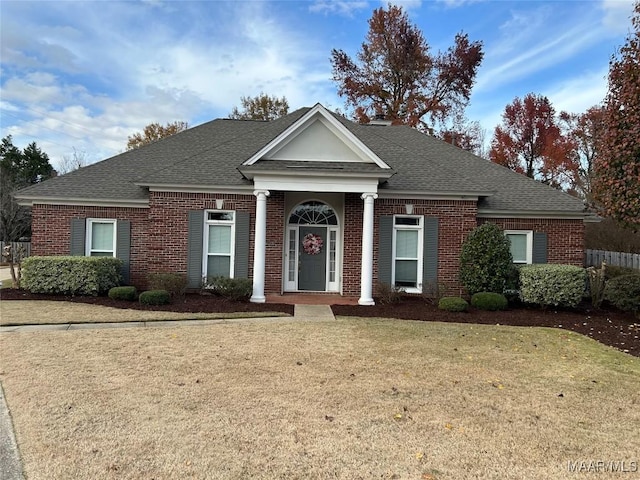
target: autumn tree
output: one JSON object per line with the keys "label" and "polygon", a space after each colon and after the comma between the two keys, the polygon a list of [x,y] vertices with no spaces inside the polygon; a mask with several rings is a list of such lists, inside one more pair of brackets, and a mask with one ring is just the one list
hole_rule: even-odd
{"label": "autumn tree", "polygon": [[152,123],[144,127],[143,133],[138,132],[128,137],[127,146],[127,150],[132,150],[161,139],[188,129],[188,123],[183,121],[168,122],[165,126],[158,123]]}
{"label": "autumn tree", "polygon": [[284,116],[288,114],[289,106],[286,97],[278,98],[274,96],[270,96],[261,92],[258,96],[252,97],[241,97],[241,109],[234,107],[228,118],[243,120],[257,120],[270,121]]}
{"label": "autumn tree", "polygon": [[483,158],[487,158],[488,154],[485,147],[486,130],[482,128],[480,122],[476,121],[468,121],[464,118],[454,121],[453,125],[443,129],[438,132],[438,136],[444,141],[460,148],[471,152]]}
{"label": "autumn tree", "polygon": [[332,49],[333,80],[337,83],[339,96],[346,97],[346,108],[354,108],[354,118],[361,123],[366,123],[377,117],[382,117],[396,124],[405,124],[432,132],[435,124],[463,110],[468,103],[479,65],[483,59],[482,42],[471,42],[466,34],[458,33],[455,37],[453,46],[444,52],[432,54],[420,30],[410,23],[406,13],[401,7],[389,4],[388,11],[381,7],[375,10],[369,22],[369,29],[366,39],[354,60],[342,50]]}
{"label": "autumn tree", "polygon": [[570,114],[564,111],[560,115],[560,120],[564,125],[566,133],[573,142],[575,150],[576,167],[571,189],[574,193],[584,199],[589,205],[593,205],[592,187],[594,174],[595,164],[598,159],[602,149],[602,142],[606,129],[604,122],[605,109],[601,106],[590,107],[584,114]]}
{"label": "autumn tree", "polygon": [[513,102],[505,107],[501,125],[497,126],[494,133],[489,154],[490,160],[532,178],[559,188],[572,185],[576,167],[575,156],[575,147],[572,139],[562,133],[553,106],[547,97],[530,93],[522,99],[516,97]]}
{"label": "autumn tree", "polygon": [[0,239],[4,241],[17,241],[22,237],[30,235],[31,225],[31,219],[30,210],[26,207],[18,205],[14,197],[16,191],[27,186],[40,182],[56,175],[56,173],[49,161],[49,157],[33,142],[22,150],[13,145],[11,135],[3,138],[0,144]]}
{"label": "autumn tree", "polygon": [[604,122],[607,129],[603,139],[602,155],[596,160],[595,177],[595,190],[596,198],[604,214],[636,229],[640,228],[640,1],[635,3],[632,19],[632,29],[619,53],[611,59],[608,79],[608,91],[605,101]]}

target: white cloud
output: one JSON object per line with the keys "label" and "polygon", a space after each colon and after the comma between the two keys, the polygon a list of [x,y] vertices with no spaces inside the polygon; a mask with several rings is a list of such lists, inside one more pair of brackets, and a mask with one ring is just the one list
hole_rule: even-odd
{"label": "white cloud", "polygon": [[603,16],[602,21],[604,26],[612,32],[616,34],[625,33],[629,31],[631,26],[630,19],[633,10],[634,0],[603,0],[602,3]]}
{"label": "white cloud", "polygon": [[596,72],[587,72],[583,75],[565,80],[547,89],[543,94],[548,97],[557,111],[566,111],[572,113],[582,113],[591,107],[603,102],[608,87],[607,78],[608,71],[607,69]]}
{"label": "white cloud", "polygon": [[356,1],[334,0],[316,0],[309,6],[309,11],[316,13],[333,14],[337,14],[350,17],[354,15],[355,12],[369,7],[368,1]]}

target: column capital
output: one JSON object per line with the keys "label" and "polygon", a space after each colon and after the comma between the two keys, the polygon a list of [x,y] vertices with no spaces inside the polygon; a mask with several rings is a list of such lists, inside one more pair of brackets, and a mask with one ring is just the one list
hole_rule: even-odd
{"label": "column capital", "polygon": [[262,196],[267,197],[270,195],[270,191],[265,189],[257,189],[253,191],[254,196],[258,197],[259,198]]}
{"label": "column capital", "polygon": [[361,194],[361,199],[365,200],[368,198],[370,198],[374,200],[378,198],[378,194],[374,192],[365,192]]}

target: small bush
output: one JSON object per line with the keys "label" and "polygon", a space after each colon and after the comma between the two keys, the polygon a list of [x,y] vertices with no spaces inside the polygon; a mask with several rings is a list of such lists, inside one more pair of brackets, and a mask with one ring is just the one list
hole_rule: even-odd
{"label": "small bush", "polygon": [[24,259],[22,265],[22,279],[21,286],[32,293],[41,293],[71,295],[98,295],[106,293],[113,287],[118,285],[122,279],[121,272],[122,260],[111,257],[52,256],[35,256]]}
{"label": "small bush", "polygon": [[510,244],[508,239],[497,225],[490,223],[485,223],[471,232],[463,243],[461,253],[459,279],[469,294],[486,291],[490,292],[503,293],[506,284],[513,274],[513,260],[510,251]]}
{"label": "small bush", "polygon": [[539,264],[535,265],[525,265],[520,268],[521,298],[524,302],[544,306],[557,306],[574,307],[579,304],[585,291],[586,274],[584,268],[570,265],[550,264]]}
{"label": "small bush", "polygon": [[380,282],[377,286],[377,291],[380,304],[394,304],[399,303],[402,299],[404,292],[402,288],[388,283]]}
{"label": "small bush", "polygon": [[235,301],[245,300],[251,297],[253,290],[252,280],[243,278],[214,277],[205,279],[203,287],[204,289],[212,291],[216,294]]}
{"label": "small bush", "polygon": [[591,298],[592,306],[599,309],[604,298],[604,294],[606,285],[606,273],[607,267],[603,261],[601,268],[597,269],[593,266],[586,269],[588,275],[589,285],[589,293]]}
{"label": "small bush", "polygon": [[471,305],[476,308],[482,310],[487,310],[491,311],[504,310],[507,308],[508,304],[507,298],[501,294],[490,292],[480,292],[473,295],[471,299]]}
{"label": "small bush", "polygon": [[458,297],[442,297],[438,303],[438,308],[442,310],[453,312],[463,312],[468,309],[468,305],[467,301],[462,298]]}
{"label": "small bush", "polygon": [[618,308],[624,311],[628,311],[633,312],[637,315],[640,311],[640,275],[623,275],[611,279],[607,283],[605,290],[605,299]]}
{"label": "small bush", "polygon": [[122,286],[118,287],[114,287],[109,290],[108,294],[109,298],[116,300],[121,300],[132,301],[136,300],[137,292],[136,288],[133,286]]}
{"label": "small bush", "polygon": [[179,296],[184,296],[188,282],[186,275],[174,273],[154,273],[148,275],[148,282],[150,290],[165,290],[169,292],[172,297]]}
{"label": "small bush", "polygon": [[437,305],[440,299],[446,296],[447,290],[447,285],[442,282],[431,281],[423,285],[422,291],[421,295],[424,301],[432,305]]}
{"label": "small bush", "polygon": [[139,297],[139,302],[144,305],[162,305],[169,304],[171,300],[171,296],[169,292],[165,290],[150,290],[141,293]]}
{"label": "small bush", "polygon": [[611,265],[607,264],[605,268],[606,278],[608,280],[619,276],[626,275],[640,275],[640,270],[627,267],[623,267]]}

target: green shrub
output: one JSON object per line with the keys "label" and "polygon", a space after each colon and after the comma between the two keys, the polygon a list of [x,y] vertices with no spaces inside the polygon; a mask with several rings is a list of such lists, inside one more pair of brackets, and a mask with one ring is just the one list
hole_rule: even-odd
{"label": "green shrub", "polygon": [[605,299],[618,308],[624,311],[630,311],[636,314],[640,313],[640,275],[634,274],[630,275],[624,275],[613,278],[607,282],[605,289]]}
{"label": "green shrub", "polygon": [[535,265],[524,265],[520,269],[521,298],[524,302],[544,306],[557,306],[574,307],[579,304],[585,292],[586,273],[584,268],[570,265],[550,264],[539,264]]}
{"label": "green shrub", "polygon": [[439,309],[448,311],[453,312],[463,312],[468,309],[468,305],[467,301],[462,298],[458,297],[444,297],[439,300],[438,305]]}
{"label": "green shrub", "polygon": [[510,242],[499,227],[491,223],[485,223],[472,231],[465,240],[461,250],[459,279],[470,295],[480,292],[490,292],[503,293],[506,284],[513,275],[513,260],[510,251]]}
{"label": "green shrub", "polygon": [[404,292],[403,288],[387,283],[379,282],[377,286],[378,299],[380,304],[394,304],[399,303],[402,299]]}
{"label": "green shrub", "polygon": [[605,275],[607,280],[620,276],[625,275],[640,275],[640,270],[627,267],[623,267],[611,265],[606,264],[605,269]]}
{"label": "green shrub", "polygon": [[169,292],[172,297],[184,295],[187,287],[188,281],[186,275],[175,273],[153,273],[148,275],[148,281],[149,289],[154,290],[165,290]]}
{"label": "green shrub", "polygon": [[139,297],[139,302],[144,305],[162,305],[169,304],[171,300],[171,296],[169,292],[165,290],[150,290],[141,293]]}
{"label": "green shrub", "polygon": [[477,309],[493,311],[504,310],[507,308],[508,304],[507,298],[501,294],[490,292],[478,292],[471,297],[471,305]]}
{"label": "green shrub", "polygon": [[121,300],[132,301],[136,300],[137,292],[136,288],[133,286],[121,286],[117,287],[114,287],[109,290],[108,294],[109,298],[116,300]]}
{"label": "green shrub", "polygon": [[111,257],[52,256],[36,256],[23,259],[22,270],[22,279],[21,286],[32,293],[40,293],[74,295],[97,295],[106,293],[111,288],[118,285],[122,279],[121,272],[122,260]]}
{"label": "green shrub", "polygon": [[241,278],[213,277],[205,279],[203,288],[223,297],[236,301],[241,300],[245,300],[251,297],[253,288],[251,279]]}

